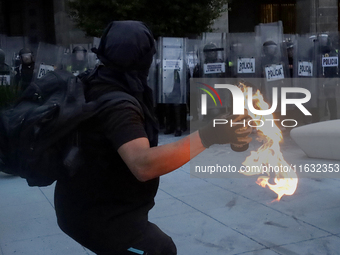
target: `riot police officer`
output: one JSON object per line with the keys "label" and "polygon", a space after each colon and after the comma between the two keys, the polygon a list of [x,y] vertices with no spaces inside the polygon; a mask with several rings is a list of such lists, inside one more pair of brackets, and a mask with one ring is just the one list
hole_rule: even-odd
{"label": "riot police officer", "polygon": [[270,40],[263,43],[263,56],[262,60],[264,63],[264,65],[269,64],[276,63],[274,62],[279,62],[280,60],[278,57],[278,53],[279,49],[278,45],[274,41]]}
{"label": "riot police officer", "polygon": [[82,46],[77,46],[73,48],[70,61],[70,65],[67,68],[67,70],[71,72],[76,76],[85,71],[88,69],[87,52],[87,50]]}
{"label": "riot police officer", "polygon": [[[208,42],[210,43],[205,44],[203,48],[203,54],[201,54],[203,58],[198,65],[194,68],[193,75],[194,78],[224,78],[227,76],[226,71],[226,63],[222,58],[224,54],[224,48],[218,48],[216,43],[212,42]],[[222,106],[216,106],[208,102],[207,115],[203,116],[203,121],[207,121],[220,114],[226,112],[226,107]],[[230,105],[232,105],[232,102],[227,93],[226,95],[224,90],[220,93],[219,93],[221,97],[224,102],[229,102]],[[191,98],[193,101],[194,97],[192,94]],[[198,100],[195,95],[195,99]],[[228,111],[232,111],[229,108]],[[194,103],[197,104],[197,102]]]}
{"label": "riot police officer", "polygon": [[[322,88],[326,103],[329,113],[331,121],[332,120],[337,118],[337,103],[336,99],[337,85],[338,79],[335,79],[338,77],[339,73],[338,58],[338,54],[332,45],[329,36],[325,34],[318,35],[319,50],[321,59],[319,57],[319,66],[322,68],[319,68],[320,73],[319,76],[321,78],[325,78],[322,84]],[[335,59],[337,60],[333,63],[327,63],[333,61]]]}
{"label": "riot police officer", "polygon": [[219,63],[224,66],[225,66],[225,64],[223,60],[218,56],[219,51],[223,51],[223,49],[219,49],[215,43],[211,42],[207,44],[206,44],[203,49],[204,58],[201,65],[196,65],[193,72],[193,77],[200,77],[200,78],[204,77],[209,78],[219,78],[226,77],[225,70],[205,70],[204,65],[208,66],[207,65],[215,63]]}
{"label": "riot police officer", "polygon": [[161,124],[164,120],[165,129],[164,134],[170,134],[174,133],[175,136],[181,136],[183,131],[187,129],[186,123],[187,107],[187,84],[188,80],[186,76],[189,71],[185,62],[186,46],[186,38],[164,37],[159,37],[159,53],[158,84],[157,88],[158,92],[158,103],[163,105],[158,106],[158,113],[164,110],[164,115],[158,114]]}
{"label": "riot police officer", "polygon": [[293,73],[294,67],[293,68],[294,60],[294,44],[290,41],[286,43],[287,53],[288,59],[289,71],[290,77],[293,77]]}
{"label": "riot police officer", "polygon": [[0,75],[6,75],[10,73],[10,68],[5,62],[5,53],[1,48],[0,50]]}
{"label": "riot police officer", "polygon": [[1,48],[0,50],[0,107],[2,107],[6,106],[12,101],[13,97],[13,95],[12,90],[10,84],[11,86],[11,69],[5,62],[5,53]]}
{"label": "riot police officer", "polygon": [[28,48],[24,48],[19,51],[20,66],[15,67],[15,82],[16,86],[19,90],[24,91],[28,86],[31,82],[33,77],[34,66],[35,64],[33,52],[29,49]]}

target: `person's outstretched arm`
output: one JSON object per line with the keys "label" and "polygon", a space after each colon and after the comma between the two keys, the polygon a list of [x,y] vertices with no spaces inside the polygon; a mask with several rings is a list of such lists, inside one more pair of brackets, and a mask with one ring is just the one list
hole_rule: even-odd
{"label": "person's outstretched arm", "polygon": [[131,171],[139,181],[146,181],[168,173],[178,168],[186,163],[190,160],[190,157],[194,157],[206,149],[202,144],[198,132],[197,131],[185,137],[178,141],[160,146],[150,148],[149,142],[147,138],[139,138],[123,144],[118,150],[118,152]]}
{"label": "person's outstretched arm", "polygon": [[[119,147],[118,152],[131,171],[137,179],[144,182],[168,173],[180,167],[186,163],[192,158],[196,156],[210,146],[214,144],[224,144],[232,142],[237,143],[248,143],[252,140],[247,136],[251,133],[251,128],[240,131],[240,124],[233,127],[226,125],[217,125],[214,128],[212,121],[210,123],[198,131],[194,132],[178,141],[156,147],[150,147],[149,142],[147,138],[138,138],[128,142]],[[244,116],[235,117],[235,122],[246,117]]]}

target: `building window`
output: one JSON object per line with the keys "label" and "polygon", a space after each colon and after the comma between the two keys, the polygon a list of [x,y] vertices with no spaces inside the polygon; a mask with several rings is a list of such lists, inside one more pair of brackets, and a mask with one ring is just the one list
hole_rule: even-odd
{"label": "building window", "polygon": [[263,23],[267,23],[276,22],[280,20],[283,22],[284,33],[287,34],[292,34],[296,33],[296,3],[290,2],[276,1],[273,4],[274,1],[267,1],[263,3],[261,3],[260,9],[261,7],[260,16],[260,22]]}

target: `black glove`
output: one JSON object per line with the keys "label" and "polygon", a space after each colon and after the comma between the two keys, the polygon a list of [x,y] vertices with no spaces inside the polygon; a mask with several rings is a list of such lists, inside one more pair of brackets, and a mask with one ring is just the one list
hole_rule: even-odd
{"label": "black glove", "polygon": [[[201,141],[204,147],[208,148],[214,144],[225,144],[230,143],[238,145],[243,145],[248,143],[251,141],[251,137],[247,137],[252,131],[252,127],[249,127],[247,123],[252,118],[248,115],[220,115],[211,121],[205,126],[198,130]],[[225,123],[221,120],[225,120],[229,121],[225,124],[220,124]],[[219,119],[222,121],[215,121],[215,128],[214,125],[214,120],[218,120]],[[237,122],[239,124],[233,124]],[[232,125],[230,124],[232,120]],[[242,124],[245,123],[245,125]]]}

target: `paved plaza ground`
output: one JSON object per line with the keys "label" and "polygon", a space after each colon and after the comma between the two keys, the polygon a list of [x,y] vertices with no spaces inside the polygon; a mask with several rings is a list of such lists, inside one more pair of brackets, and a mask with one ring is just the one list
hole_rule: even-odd
{"label": "paved plaza ground", "polygon": [[[300,178],[296,192],[291,196],[285,196],[278,202],[271,202],[277,197],[275,193],[267,188],[263,188],[255,183],[256,179],[248,177],[236,178],[199,178],[191,176],[189,163],[179,169],[161,178],[159,191],[156,197],[156,204],[150,213],[150,220],[158,225],[161,229],[172,237],[178,248],[178,255],[220,255],[224,254],[267,255],[275,254],[300,255],[340,254],[340,178]],[[0,255],[70,255],[93,254],[64,234],[57,226],[53,202],[54,185],[44,188],[30,188],[23,179],[0,173]],[[297,147],[286,131],[284,135],[285,141],[281,148],[286,161],[293,164],[308,163],[331,163],[336,164],[340,162],[310,159]],[[232,151],[228,145],[212,147],[196,159],[204,161],[211,155],[220,155],[228,162],[243,161],[256,144],[254,141],[247,152],[237,153]],[[160,135],[160,145],[181,139],[171,135]]]}

